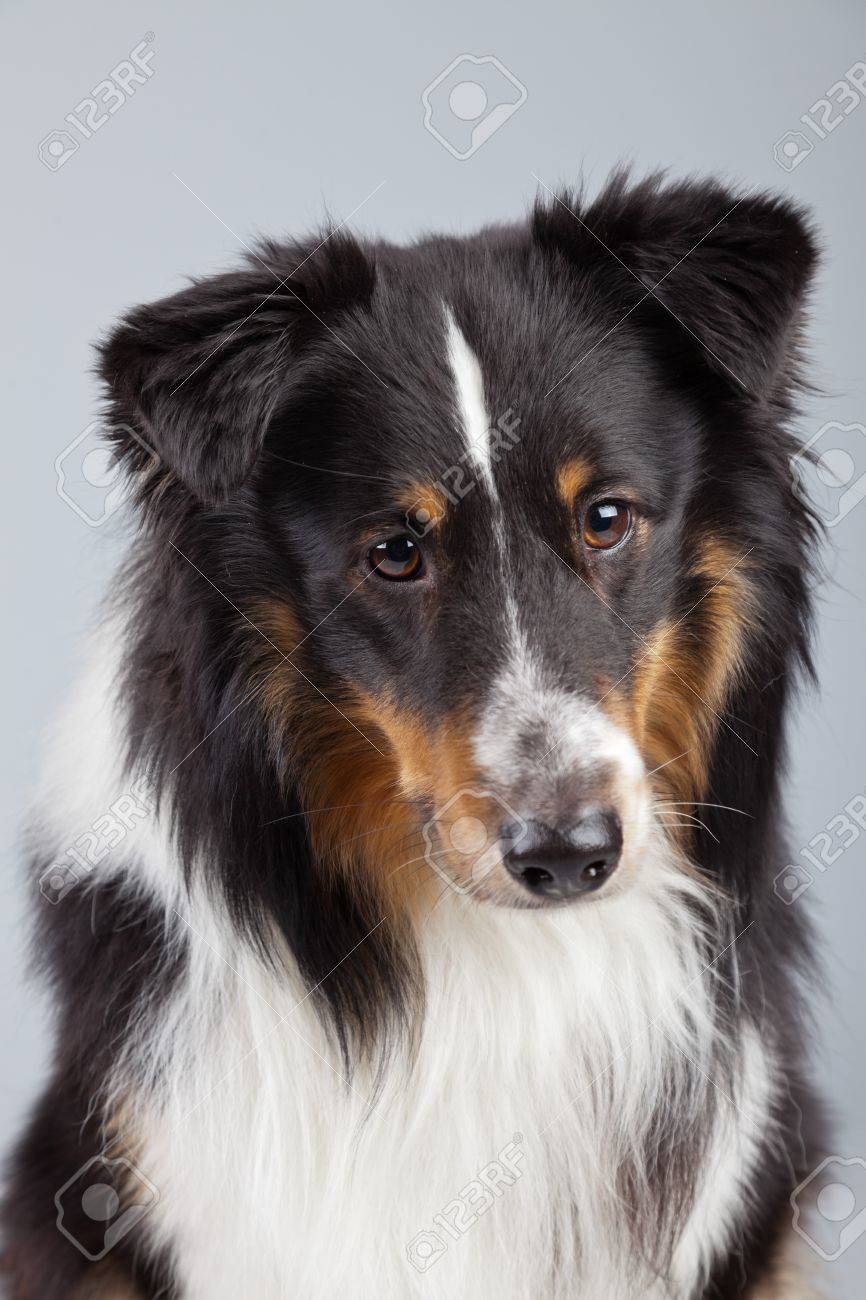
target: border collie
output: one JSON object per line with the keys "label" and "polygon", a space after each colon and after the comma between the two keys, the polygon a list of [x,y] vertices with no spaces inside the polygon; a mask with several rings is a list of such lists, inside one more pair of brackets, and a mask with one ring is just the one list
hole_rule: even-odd
{"label": "border collie", "polygon": [[805,1295],[787,1198],[822,1146],[804,1068],[798,969],[811,961],[800,909],[779,906],[771,882],[785,856],[780,798],[786,711],[799,670],[808,668],[813,522],[788,473],[802,360],[802,311],[817,252],[807,218],[787,201],[702,182],[632,181],[618,173],[594,202],[566,192],[537,204],[529,220],[400,247],[334,232],[307,242],[264,242],[243,266],[131,312],[99,348],[111,444],[141,524],[89,659],[89,674],[57,735],[30,833],[34,881],[53,871],[76,836],[77,884],[38,904],[36,944],[58,1011],[53,1074],[14,1155],[5,1215],[10,1293],[19,1300],[139,1296],[202,1300],[406,1297],[613,1300]]}

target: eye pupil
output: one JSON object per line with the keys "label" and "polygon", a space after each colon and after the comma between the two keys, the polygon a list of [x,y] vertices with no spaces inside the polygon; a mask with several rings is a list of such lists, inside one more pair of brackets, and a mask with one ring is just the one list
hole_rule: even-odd
{"label": "eye pupil", "polygon": [[407,535],[399,535],[375,545],[368,551],[368,562],[378,575],[392,581],[408,580],[419,577],[422,571],[422,559],[420,549],[412,538]]}
{"label": "eye pupil", "polygon": [[631,512],[626,504],[615,501],[602,501],[594,504],[588,509],[584,522],[583,537],[585,544],[593,549],[610,549],[619,543],[628,533],[631,525]]}
{"label": "eye pupil", "polygon": [[592,507],[589,516],[591,529],[595,532],[601,534],[609,530],[615,525],[619,507],[612,503],[604,503]]}
{"label": "eye pupil", "polygon": [[400,564],[405,562],[410,558],[414,548],[411,540],[407,537],[399,537],[390,540],[386,545],[386,550],[387,558],[393,562]]}

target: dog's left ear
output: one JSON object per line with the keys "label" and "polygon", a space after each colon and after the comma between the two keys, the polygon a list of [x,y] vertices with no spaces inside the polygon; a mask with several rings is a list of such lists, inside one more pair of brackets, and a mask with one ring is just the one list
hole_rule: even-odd
{"label": "dog's left ear", "polygon": [[273,414],[302,374],[311,343],[337,323],[342,312],[367,304],[374,288],[375,268],[360,245],[344,234],[335,234],[313,246],[264,244],[245,269],[204,279],[170,297],[133,310],[99,348],[99,371],[109,393],[110,421],[107,432],[120,462],[135,476],[141,503],[159,499],[168,481],[180,482],[200,503],[221,504],[241,487],[254,468]]}
{"label": "dog's left ear", "polygon": [[817,261],[817,244],[805,214],[790,201],[767,195],[739,195],[713,182],[686,182],[668,186],[655,177],[631,186],[625,173],[619,173],[595,202],[581,209],[580,200],[567,194],[535,208],[534,234],[540,244],[567,252],[573,264],[589,269],[603,265],[609,276],[619,267],[625,297],[634,307],[642,296],[660,315],[657,303],[680,335],[681,352],[700,357],[718,375],[761,401],[780,396],[793,380],[803,301]]}

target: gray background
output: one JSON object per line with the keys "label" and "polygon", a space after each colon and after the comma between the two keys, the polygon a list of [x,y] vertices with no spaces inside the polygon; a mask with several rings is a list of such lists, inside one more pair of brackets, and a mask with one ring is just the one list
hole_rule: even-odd
{"label": "gray background", "polygon": [[[824,393],[810,401],[801,421],[804,439],[828,421],[866,422],[862,327],[865,283],[862,253],[865,105],[859,106],[791,172],[773,160],[773,145],[865,51],[866,39],[858,4],[731,2],[707,10],[687,0],[583,5],[445,2],[429,8],[395,3],[121,5],[84,0],[72,6],[4,6],[3,161],[6,218],[4,460],[5,633],[0,651],[7,698],[2,739],[2,1076],[0,1080],[0,1141],[5,1148],[46,1066],[44,1009],[24,978],[19,827],[43,728],[68,692],[79,656],[78,641],[121,548],[119,518],[89,529],[57,495],[53,460],[97,413],[90,343],[123,308],[180,287],[183,274],[223,269],[255,232],[304,231],[329,212],[362,228],[400,240],[432,227],[461,230],[522,212],[537,189],[532,171],[549,184],[574,180],[582,169],[593,188],[620,158],[681,173],[712,173],[789,192],[815,210],[828,250],[815,297],[812,332],[815,375]],[[794,844],[805,845],[866,783],[864,743],[864,548],[866,504],[860,503],[834,528],[820,610],[819,659],[821,694],[805,699],[794,728],[789,787]],[[816,991],[816,1071],[837,1120],[835,1146],[840,1157],[866,1156],[862,1084],[866,1062],[863,834],[794,904],[814,913],[826,956],[829,996]],[[528,100],[469,160],[458,161],[424,129],[421,92],[460,53],[493,54],[527,87]],[[41,165],[36,146],[148,32],[154,33],[153,77],[58,170]],[[841,1296],[861,1295],[866,1264],[866,1236],[829,1269]],[[866,433],[846,434],[861,473],[866,472]]]}

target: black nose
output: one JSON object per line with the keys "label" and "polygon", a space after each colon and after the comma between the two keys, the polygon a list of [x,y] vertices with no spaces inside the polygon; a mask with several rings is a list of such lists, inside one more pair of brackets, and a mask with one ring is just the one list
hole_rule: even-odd
{"label": "black nose", "polygon": [[566,901],[599,888],[610,877],[618,862],[622,846],[621,820],[611,809],[589,808],[567,831],[556,830],[537,820],[530,820],[515,833],[515,828],[508,828],[512,835],[503,842],[503,858],[508,871],[532,894],[539,897]]}

